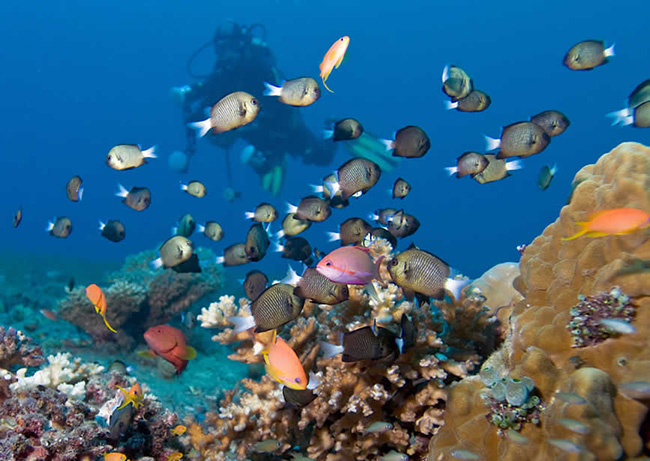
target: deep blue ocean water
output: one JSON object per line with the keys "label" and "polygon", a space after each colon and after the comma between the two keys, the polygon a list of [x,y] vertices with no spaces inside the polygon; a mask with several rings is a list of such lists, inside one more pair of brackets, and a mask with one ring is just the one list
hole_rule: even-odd
{"label": "deep blue ocean water", "polygon": [[[209,1],[133,1],[4,2],[0,8],[0,86],[2,93],[0,141],[0,252],[84,258],[97,264],[122,262],[124,256],[160,245],[180,215],[190,211],[199,223],[209,219],[222,223],[227,237],[217,244],[197,235],[193,241],[220,253],[225,246],[244,240],[249,224],[242,215],[267,199],[283,214],[286,200],[296,204],[318,180],[349,158],[342,147],[330,167],[308,167],[295,160],[289,165],[287,181],[280,198],[265,194],[254,172],[239,163],[238,152],[232,152],[235,186],[243,197],[229,204],[221,196],[226,183],[223,152],[202,139],[188,174],[181,175],[167,168],[167,155],[185,146],[181,110],[170,100],[170,88],[194,82],[186,73],[186,63],[192,52],[212,37],[215,27],[228,17],[244,24],[259,22],[267,26],[267,42],[286,76],[313,76],[320,82],[318,66],[331,43],[343,34],[351,37],[348,60],[327,80],[335,94],[325,92],[314,105],[301,109],[310,128],[319,133],[326,118],[358,117],[369,132],[385,137],[409,123],[423,127],[431,138],[432,148],[423,159],[405,159],[396,171],[384,174],[376,187],[345,210],[335,210],[332,217],[303,234],[313,245],[327,252],[337,246],[325,242],[324,231],[334,231],[347,216],[365,216],[378,207],[399,206],[420,218],[422,228],[398,247],[403,250],[411,242],[438,255],[465,274],[475,278],[495,263],[518,260],[517,244],[528,243],[556,218],[566,201],[574,173],[623,141],[650,143],[650,130],[612,127],[604,114],[622,108],[633,87],[650,76],[650,42],[646,22],[650,9],[648,2],[575,1],[558,4],[504,1],[405,2]],[[573,124],[542,153],[524,160],[525,168],[502,181],[482,186],[468,178],[449,178],[443,170],[466,150],[484,151],[483,134],[498,137],[501,127],[550,108],[566,113]],[[472,114],[443,110],[440,72],[447,63],[459,64],[472,75],[476,87],[490,94],[493,105],[484,113]],[[617,54],[610,63],[589,72],[571,72],[560,64],[565,52],[575,43],[591,37],[615,44]],[[157,144],[160,158],[132,171],[114,171],[103,163],[109,148],[121,143]],[[153,195],[151,208],[141,213],[126,208],[114,194],[118,183],[150,187]],[[116,245],[99,236],[97,220],[120,219],[127,227],[127,239]],[[56,239],[44,232],[48,219],[65,214],[71,218],[75,229],[69,239]],[[238,275],[255,267],[272,273],[285,271],[286,262],[273,253],[260,262],[230,270]],[[76,173],[84,177],[85,193],[80,204],[67,201],[65,182]],[[412,182],[413,192],[403,201],[392,200],[386,193],[398,175]],[[200,200],[179,191],[179,181],[199,179],[208,187],[208,196]],[[559,170],[550,188],[542,193],[535,184],[540,167],[557,163]],[[214,62],[210,51],[196,61],[196,69],[210,71]],[[25,215],[20,228],[12,229],[12,217],[21,204]]]}

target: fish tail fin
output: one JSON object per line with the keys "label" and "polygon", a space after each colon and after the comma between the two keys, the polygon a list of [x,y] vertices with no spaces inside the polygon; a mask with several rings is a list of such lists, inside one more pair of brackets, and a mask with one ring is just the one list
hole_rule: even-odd
{"label": "fish tail fin", "polygon": [[188,122],[188,126],[193,129],[197,130],[198,137],[202,137],[206,135],[212,128],[211,118],[206,119],[206,120],[189,123]]}
{"label": "fish tail fin", "polygon": [[324,358],[330,358],[343,352],[343,346],[335,345],[325,342],[321,341],[319,344],[323,353]]}
{"label": "fish tail fin", "polygon": [[386,150],[390,150],[394,149],[394,141],[389,139],[380,139],[379,141],[385,146]]}
{"label": "fish tail fin", "polygon": [[125,198],[128,194],[129,192],[122,184],[118,183],[118,192],[114,195]]}
{"label": "fish tail fin", "polygon": [[454,166],[455,167],[445,167],[444,169],[447,173],[450,177],[451,176],[458,173],[458,167]]}
{"label": "fish tail fin", "polygon": [[522,169],[523,167],[523,162],[520,160],[516,160],[508,162],[505,163],[506,169],[506,171],[510,171]]}
{"label": "fish tail fin", "polygon": [[162,267],[163,263],[162,258],[157,258],[157,259],[150,262],[150,267],[154,270],[156,270]]}
{"label": "fish tail fin", "polygon": [[143,151],[142,152],[144,158],[157,158],[157,155],[155,154],[157,147],[155,144],[154,146],[150,147],[150,148]]}
{"label": "fish tail fin", "polygon": [[272,251],[275,252],[283,252],[284,250],[284,245],[283,245],[278,241],[274,241],[276,240],[272,241],[273,247]]}
{"label": "fish tail fin", "polygon": [[117,331],[111,327],[106,318],[105,314],[102,314],[102,317],[108,329],[114,333],[117,333]]}
{"label": "fish tail fin", "polygon": [[300,281],[302,277],[297,274],[289,264],[288,269],[288,271],[285,277],[281,280],[280,279],[280,283],[291,285],[297,285]]}
{"label": "fish tail fin", "polygon": [[310,371],[308,378],[308,382],[307,389],[312,390],[316,389],[321,383],[321,378],[312,371]]}
{"label": "fish tail fin", "polygon": [[471,282],[469,280],[457,279],[448,278],[445,283],[445,289],[450,292],[451,292],[455,300],[459,300],[461,297],[463,289]]}
{"label": "fish tail fin", "polygon": [[223,256],[217,256],[215,259],[215,264],[223,264],[225,261],[225,257]]}
{"label": "fish tail fin", "polygon": [[632,124],[634,120],[633,112],[628,108],[624,108],[624,109],[617,111],[612,112],[607,114],[606,116],[612,118],[612,126],[620,124],[626,126]]}
{"label": "fish tail fin", "polygon": [[604,50],[604,55],[606,58],[615,56],[615,44],[612,44],[612,45]]}
{"label": "fish tail fin", "polygon": [[101,230],[102,232],[106,225],[106,223],[105,223],[100,220],[99,221],[99,228],[100,232]]}
{"label": "fish tail fin", "polygon": [[198,224],[197,227],[198,232],[200,233],[204,233],[205,231],[205,226],[200,224]]}
{"label": "fish tail fin", "polygon": [[341,233],[331,232],[327,232],[328,240],[328,242],[331,242],[336,241],[341,239],[340,234]]}
{"label": "fish tail fin", "polygon": [[178,231],[178,226],[173,226],[171,229],[171,233],[172,235],[176,235]]}
{"label": "fish tail fin", "polygon": [[555,162],[552,167],[551,166],[550,171],[551,175],[555,175],[557,171],[557,165]]}
{"label": "fish tail fin", "polygon": [[229,316],[226,320],[234,325],[234,329],[235,333],[239,333],[250,329],[256,326],[255,321],[253,316]]}
{"label": "fish tail fin", "polygon": [[500,138],[492,138],[488,136],[484,136],[486,143],[486,151],[492,151],[500,148],[501,142]]}
{"label": "fish tail fin", "polygon": [[326,80],[329,73],[322,79],[322,82],[324,86],[329,92],[334,93],[326,84]]}
{"label": "fish tail fin", "polygon": [[333,138],[334,134],[334,130],[326,129],[324,130],[323,131],[323,139],[325,139],[325,140]]}
{"label": "fish tail fin", "polygon": [[78,191],[78,200],[81,201],[83,197],[84,189],[83,187],[80,187]]}
{"label": "fish tail fin", "polygon": [[295,213],[298,211],[298,207],[287,202],[286,205],[287,214],[288,213]]}
{"label": "fish tail fin", "polygon": [[314,184],[310,185],[311,188],[313,193],[318,194],[322,194],[324,191],[324,186],[320,185],[312,185]]}
{"label": "fish tail fin", "polygon": [[281,96],[282,91],[282,87],[280,85],[280,87],[267,83],[269,82],[264,82],[265,89],[263,93],[264,96]]}
{"label": "fish tail fin", "polygon": [[449,78],[449,74],[450,66],[448,65],[446,65],[443,70],[442,77],[442,83],[444,84]]}
{"label": "fish tail fin", "polygon": [[454,102],[446,100],[442,102],[446,110],[449,110],[456,109],[458,106],[459,105],[457,101],[455,102]]}
{"label": "fish tail fin", "polygon": [[253,219],[255,215],[255,213],[253,212],[244,212],[245,219]]}
{"label": "fish tail fin", "polygon": [[563,241],[569,241],[575,239],[588,233],[589,231],[588,226],[587,228],[587,223],[583,222],[576,222],[581,228],[578,232],[571,236],[566,238],[562,238]]}
{"label": "fish tail fin", "polygon": [[374,282],[369,282],[371,283],[366,284],[364,288],[368,294],[371,300],[378,305],[381,303],[381,299],[374,284]]}
{"label": "fish tail fin", "polygon": [[340,190],[340,185],[338,181],[334,182],[330,182],[328,181],[325,186],[328,190],[330,194],[331,197],[334,197]]}

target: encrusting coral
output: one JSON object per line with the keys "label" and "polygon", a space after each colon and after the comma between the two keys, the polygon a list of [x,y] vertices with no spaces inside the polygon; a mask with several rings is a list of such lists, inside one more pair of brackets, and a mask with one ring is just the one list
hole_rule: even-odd
{"label": "encrusting coral", "polygon": [[[307,372],[312,371],[320,383],[299,407],[285,402],[282,386],[265,374],[259,382],[249,379],[241,380],[241,389],[229,391],[219,405],[218,411],[207,414],[203,423],[192,426],[192,444],[204,459],[250,459],[260,442],[274,439],[273,454],[285,459],[300,452],[311,459],[344,460],[376,460],[388,454],[417,457],[426,453],[428,442],[443,422],[449,384],[466,376],[486,357],[495,341],[493,319],[489,317],[479,290],[458,301],[448,299],[418,306],[404,298],[400,288],[389,282],[384,286],[375,283],[372,297],[361,287],[350,286],[350,300],[331,306],[306,301],[301,315],[278,331],[299,357]],[[342,362],[340,356],[321,358],[319,340],[337,344],[341,333],[377,323],[377,328],[387,328],[398,337],[402,316],[407,316],[416,327],[417,333],[413,345],[402,352],[374,361]],[[260,353],[272,338],[272,332],[254,335],[249,331],[235,334],[227,321],[229,315],[250,315],[248,300],[225,296],[205,309],[199,317],[203,327],[224,329],[212,339],[225,344],[239,343],[230,358],[252,364],[264,362]],[[380,239],[371,248],[374,257],[387,254],[387,244]]]}
{"label": "encrusting coral", "polygon": [[[481,397],[484,387],[479,376],[468,377],[451,388],[444,425],[430,444],[429,460],[455,459],[460,453],[470,453],[478,459],[521,460],[545,460],[571,456],[581,459],[611,460],[647,455],[650,448],[647,429],[650,379],[650,273],[641,262],[650,259],[650,242],[648,231],[643,229],[627,235],[592,238],[582,237],[569,241],[561,240],[575,233],[576,222],[588,220],[590,215],[600,210],[628,207],[650,210],[650,149],[637,143],[624,143],[577,173],[571,201],[561,210],[560,217],[525,249],[520,262],[521,276],[515,283],[525,297],[510,312],[509,335],[503,345],[483,366],[513,378],[531,377],[543,409],[539,415],[540,425],[524,424],[519,433],[503,431],[488,420],[489,409]],[[606,335],[595,332],[602,318],[619,317],[631,325],[618,333],[612,330]],[[622,312],[620,316],[608,314],[609,309]],[[642,389],[639,393],[624,392],[629,388]]]}
{"label": "encrusting coral", "polygon": [[[172,429],[177,423],[177,415],[165,409],[148,391],[148,387],[143,384],[144,394],[143,404],[136,409],[128,406],[130,418],[118,426],[115,419],[111,417],[122,398],[117,386],[129,388],[136,380],[116,371],[106,372],[103,367],[93,364],[84,364],[79,358],[72,358],[68,353],[48,357],[48,365],[38,370],[32,375],[27,375],[27,369],[23,368],[14,373],[8,370],[3,371],[2,382],[8,383],[6,393],[0,393],[0,458],[4,461],[33,461],[42,460],[63,461],[94,460],[107,453],[119,450],[132,460],[167,459],[174,451],[185,451],[181,441],[172,434]],[[32,355],[24,364],[37,365]],[[99,416],[108,404],[107,418]],[[24,343],[28,345],[29,341],[18,333]]]}
{"label": "encrusting coral", "polygon": [[[101,287],[105,293],[107,305],[106,317],[109,323],[118,333],[114,333],[107,329],[101,316],[97,315],[93,306],[87,297],[83,287],[78,287],[68,293],[68,296],[59,302],[57,313],[59,317],[82,328],[97,342],[112,341],[125,348],[132,348],[135,336],[141,335],[148,327],[166,322],[189,307],[193,303],[205,295],[215,291],[222,285],[222,273],[220,268],[214,264],[204,264],[201,273],[177,273],[170,269],[162,270],[152,270],[148,264],[157,257],[153,250],[128,257],[122,269],[108,277],[110,285]],[[214,256],[210,250],[199,248],[197,252],[201,260],[215,260]]]}

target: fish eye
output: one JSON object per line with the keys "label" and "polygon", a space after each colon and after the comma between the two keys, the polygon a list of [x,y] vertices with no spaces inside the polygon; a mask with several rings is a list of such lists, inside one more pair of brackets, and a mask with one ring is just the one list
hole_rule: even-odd
{"label": "fish eye", "polygon": [[392,265],[393,267],[398,265],[398,260],[396,258],[392,258],[394,259],[391,259],[390,263],[391,267]]}
{"label": "fish eye", "polygon": [[256,99],[252,99],[251,101],[252,105],[257,105],[258,103],[258,101]]}
{"label": "fish eye", "polygon": [[296,378],[295,381],[296,383],[300,383],[301,382],[300,378]]}
{"label": "fish eye", "polygon": [[332,264],[332,262],[330,261],[326,261],[325,264],[327,266],[331,266]]}

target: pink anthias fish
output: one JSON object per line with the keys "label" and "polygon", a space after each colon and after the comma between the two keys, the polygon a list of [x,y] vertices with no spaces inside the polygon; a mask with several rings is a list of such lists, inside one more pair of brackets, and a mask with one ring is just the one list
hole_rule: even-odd
{"label": "pink anthias fish", "polygon": [[322,275],[333,282],[357,285],[368,285],[373,279],[380,280],[379,269],[383,256],[380,256],[376,263],[374,263],[369,253],[369,249],[364,247],[354,246],[344,246],[336,249],[323,258],[317,265],[316,270]]}

